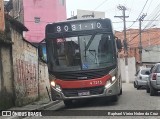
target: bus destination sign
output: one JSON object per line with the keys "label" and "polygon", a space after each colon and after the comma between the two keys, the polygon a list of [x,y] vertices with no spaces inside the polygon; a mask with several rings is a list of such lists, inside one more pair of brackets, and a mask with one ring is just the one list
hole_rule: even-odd
{"label": "bus destination sign", "polygon": [[93,21],[95,22],[80,22],[76,23],[78,22],[72,23],[73,22],[64,24],[55,25],[54,32],[58,32],[59,33],[63,32],[76,31],[86,30],[101,29],[102,27],[102,23],[101,22],[97,22]]}

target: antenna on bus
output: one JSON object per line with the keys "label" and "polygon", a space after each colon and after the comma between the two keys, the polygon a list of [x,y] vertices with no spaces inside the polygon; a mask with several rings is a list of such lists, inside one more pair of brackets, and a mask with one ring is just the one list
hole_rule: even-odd
{"label": "antenna on bus", "polygon": [[71,17],[74,17],[74,11],[71,11]]}

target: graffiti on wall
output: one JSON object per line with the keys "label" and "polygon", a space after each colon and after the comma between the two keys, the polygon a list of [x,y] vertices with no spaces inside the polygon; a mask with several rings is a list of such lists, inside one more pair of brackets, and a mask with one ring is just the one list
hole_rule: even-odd
{"label": "graffiti on wall", "polygon": [[20,59],[16,59],[17,76],[17,80],[16,85],[18,85],[18,87],[22,87],[21,90],[22,88],[21,92],[24,92],[24,95],[27,96],[32,96],[36,94],[38,94],[38,88],[37,73],[36,74],[37,70],[36,64],[32,63],[28,61],[25,61]]}

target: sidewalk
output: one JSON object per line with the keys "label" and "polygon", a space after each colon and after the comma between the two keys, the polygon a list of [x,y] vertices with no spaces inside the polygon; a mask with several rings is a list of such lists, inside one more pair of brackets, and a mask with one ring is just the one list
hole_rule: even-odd
{"label": "sidewalk", "polygon": [[[62,102],[58,100],[59,101],[51,101],[47,98],[44,99],[36,102],[34,102],[32,103],[22,107],[14,107],[7,110],[8,111],[9,110],[10,111],[14,110],[12,111],[17,111],[15,110],[20,111],[22,110],[27,111],[42,110],[46,109],[54,105],[60,103],[58,102]],[[0,116],[0,119],[21,119],[24,117],[19,117],[17,116],[13,117],[9,116],[3,117]]]}

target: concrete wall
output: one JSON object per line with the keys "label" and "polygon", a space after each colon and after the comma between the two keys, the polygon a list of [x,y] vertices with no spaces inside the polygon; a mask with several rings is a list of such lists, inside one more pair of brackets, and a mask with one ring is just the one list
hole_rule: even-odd
{"label": "concrete wall", "polygon": [[160,45],[154,45],[156,46],[151,46],[147,47],[142,50],[142,62],[151,62],[149,63],[153,62],[151,63],[160,62]]}
{"label": "concrete wall", "polygon": [[14,79],[15,97],[15,104],[16,106],[20,106],[33,102],[38,99],[44,97],[42,98],[48,97],[48,93],[46,87],[49,89],[50,89],[48,74],[48,69],[47,64],[38,60],[38,49],[32,45],[27,41],[23,40],[22,35],[17,32],[18,31],[12,30],[12,40],[14,43],[12,47],[13,65]]}
{"label": "concrete wall", "polygon": [[128,76],[129,82],[133,82],[135,80],[136,68],[136,64],[135,57],[129,57],[128,60]]}
{"label": "concrete wall", "polygon": [[8,108],[13,106],[14,104],[14,96],[13,79],[13,75],[12,64],[11,49],[11,45],[1,44],[0,45],[0,110]]}
{"label": "concrete wall", "polygon": [[16,97],[15,104],[18,106],[24,105],[33,101],[37,99],[38,97],[38,53],[37,48],[36,48],[29,43],[23,40],[22,35],[17,32],[18,31],[12,30],[12,39],[14,43],[14,44],[12,47],[13,62],[14,78],[15,93]]}
{"label": "concrete wall", "polygon": [[[77,19],[88,18],[105,18],[105,12],[95,11],[83,10],[79,10],[78,8],[77,13]],[[92,17],[93,14],[95,16]],[[89,16],[88,17],[88,15],[89,15]],[[92,16],[90,16],[90,15],[91,15]]]}
{"label": "concrete wall", "polygon": [[122,82],[126,82],[126,78],[125,67],[125,58],[120,58],[120,68],[121,72]]}
{"label": "concrete wall", "polygon": [[121,70],[122,82],[124,82],[129,83],[134,81],[136,79],[134,79],[136,71],[136,62],[134,57],[130,57],[129,59],[128,57],[128,65],[125,65],[125,58],[120,58],[120,66]]}
{"label": "concrete wall", "polygon": [[50,90],[49,76],[48,71],[48,67],[46,63],[39,61],[39,95],[41,98],[45,98],[49,96],[48,95],[47,89]]}

